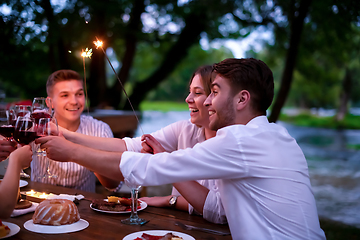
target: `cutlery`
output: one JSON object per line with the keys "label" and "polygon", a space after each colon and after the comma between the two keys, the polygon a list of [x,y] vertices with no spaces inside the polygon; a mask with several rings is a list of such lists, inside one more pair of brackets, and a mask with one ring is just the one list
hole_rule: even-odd
{"label": "cutlery", "polygon": [[230,235],[230,232],[226,231],[222,231],[216,230],[205,228],[193,226],[181,223],[182,222],[176,221],[175,224],[176,225],[181,227],[182,229],[187,230],[196,230],[208,233],[210,233],[218,235]]}

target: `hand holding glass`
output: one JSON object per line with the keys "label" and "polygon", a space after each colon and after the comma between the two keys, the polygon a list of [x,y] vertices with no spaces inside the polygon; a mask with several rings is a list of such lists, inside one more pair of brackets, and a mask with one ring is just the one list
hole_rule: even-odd
{"label": "hand holding glass", "polygon": [[[40,137],[52,135],[58,135],[58,127],[57,123],[56,118],[40,118],[36,127],[36,133],[38,137]],[[56,178],[57,176],[53,174],[51,174],[49,166],[51,160],[46,158],[46,151],[45,149],[41,149],[39,144],[39,146],[37,151],[37,155],[43,159],[47,161],[46,164],[46,172],[44,176],[41,177],[44,178]]]}

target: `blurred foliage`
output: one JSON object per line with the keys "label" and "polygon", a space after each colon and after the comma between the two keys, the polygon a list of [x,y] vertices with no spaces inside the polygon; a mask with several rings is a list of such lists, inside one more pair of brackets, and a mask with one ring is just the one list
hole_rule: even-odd
{"label": "blurred foliage", "polygon": [[159,111],[163,112],[172,111],[188,111],[189,108],[188,107],[187,103],[183,102],[179,102],[159,101],[143,101],[140,105],[140,110],[143,111]]}
{"label": "blurred foliage", "polygon": [[[263,23],[249,14],[242,18],[235,17],[234,13],[249,12],[242,5],[243,1],[239,0],[235,1],[199,0],[180,2],[173,0],[127,0],[123,1],[113,0],[71,0],[64,2],[53,2],[49,0],[30,0],[24,1],[4,0],[0,14],[2,45],[5,50],[1,52],[0,64],[6,66],[0,74],[1,87],[10,95],[17,95],[22,98],[31,98],[35,95],[45,95],[45,83],[48,75],[57,69],[71,68],[83,74],[83,60],[80,56],[81,49],[93,47],[92,41],[97,37],[104,41],[104,50],[110,47],[114,50],[116,59],[120,65],[117,74],[130,93],[130,97],[135,107],[146,97],[149,91],[154,90],[166,79],[171,80],[176,86],[170,88],[176,94],[168,94],[170,83],[164,83],[159,97],[173,96],[177,99],[183,98],[178,90],[186,84],[191,72],[200,65],[217,62],[233,55],[221,50],[202,51],[199,46],[200,37],[209,41],[216,39],[245,37],[255,27]],[[106,58],[100,49],[94,51],[92,59],[85,59],[86,73],[90,102],[93,108],[97,106],[128,107],[124,101],[121,84],[116,80],[115,74],[106,74]],[[174,72],[181,72],[181,76],[175,76]]]}
{"label": "blurred foliage", "polygon": [[[273,70],[276,83],[276,93],[278,93],[284,79],[292,85],[289,91],[289,97],[285,96],[287,106],[336,108],[340,103],[340,96],[344,93],[343,80],[350,75],[351,89],[349,106],[354,105],[360,101],[359,71],[360,67],[359,55],[360,39],[359,28],[360,2],[356,0],[296,0],[292,1],[280,0],[275,1],[229,0],[194,0],[190,1],[164,0],[73,0],[55,2],[48,0],[3,0],[2,11],[0,11],[0,43],[2,47],[0,53],[0,63],[2,67],[0,74],[0,88],[5,89],[8,97],[30,98],[46,95],[45,82],[49,73],[62,68],[71,68],[83,74],[83,60],[80,56],[81,49],[94,47],[92,41],[97,37],[104,41],[104,50],[111,47],[115,53],[110,58],[120,66],[115,69],[136,109],[143,100],[164,100],[183,101],[187,93],[189,78],[194,70],[201,65],[214,63],[233,55],[226,48],[202,50],[199,43],[200,40],[209,43],[226,39],[242,39],[261,26],[264,31],[272,32],[274,39],[262,52],[250,51],[246,55],[264,60]],[[85,59],[87,83],[91,107],[111,106],[115,108],[129,108],[121,87],[109,65],[103,52],[94,48],[92,59]],[[297,61],[293,70],[284,78],[286,64],[292,56]],[[301,29],[292,27],[299,15],[306,13]],[[291,45],[291,36],[297,32],[302,33],[299,37],[299,44],[295,46]],[[309,6],[305,11],[301,11],[304,4]]]}
{"label": "blurred foliage", "polygon": [[279,121],[280,120],[286,122],[288,122],[298,126],[315,127],[321,128],[342,129],[360,129],[360,116],[353,115],[348,113],[342,121],[337,121],[334,116],[325,117],[321,116],[321,117],[310,113],[304,112],[303,112],[297,115],[291,115],[281,114]]}

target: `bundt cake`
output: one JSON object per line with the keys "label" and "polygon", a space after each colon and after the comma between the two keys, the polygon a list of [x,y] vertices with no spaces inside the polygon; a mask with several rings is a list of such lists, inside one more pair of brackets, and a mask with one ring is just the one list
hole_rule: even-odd
{"label": "bundt cake", "polygon": [[62,225],[71,224],[76,222],[80,220],[80,217],[77,206],[71,201],[66,199],[48,199],[41,202],[37,207],[34,214],[32,219],[34,224],[51,225],[57,226]]}

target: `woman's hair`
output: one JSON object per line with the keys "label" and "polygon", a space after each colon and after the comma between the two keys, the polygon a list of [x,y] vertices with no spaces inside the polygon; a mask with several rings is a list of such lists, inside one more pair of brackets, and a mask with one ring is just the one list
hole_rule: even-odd
{"label": "woman's hair", "polygon": [[75,80],[83,82],[83,80],[79,74],[75,71],[71,70],[64,69],[66,70],[59,70],[54,72],[49,76],[46,84],[46,88],[48,96],[50,96],[52,95],[52,91],[55,84],[62,81],[66,81]]}
{"label": "woman's hair", "polygon": [[271,104],[273,99],[274,93],[274,83],[272,71],[269,68],[263,61],[252,58],[246,58],[240,59],[232,58],[228,58],[218,63],[213,66],[214,75],[212,77],[213,80],[216,75],[220,75],[228,80],[232,90],[232,94],[236,94],[242,90],[246,90],[249,91],[251,98],[251,103],[254,110],[266,115],[266,111]]}
{"label": "woman's hair", "polygon": [[213,66],[209,65],[205,65],[196,69],[192,76],[191,77],[189,82],[189,86],[190,86],[194,77],[199,74],[200,76],[201,81],[204,87],[204,90],[207,96],[210,94],[211,90],[211,77]]}

